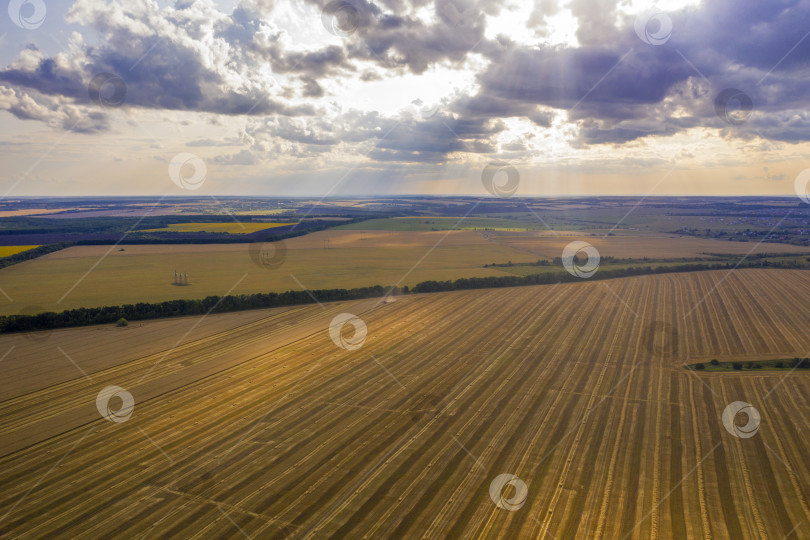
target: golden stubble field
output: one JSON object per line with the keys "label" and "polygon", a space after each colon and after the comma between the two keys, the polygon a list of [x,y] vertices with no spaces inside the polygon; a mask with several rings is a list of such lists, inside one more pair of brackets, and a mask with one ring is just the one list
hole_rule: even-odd
{"label": "golden stubble field", "polygon": [[[79,329],[54,332],[48,339],[14,336],[0,337],[2,385],[0,457],[0,534],[11,537],[324,538],[519,538],[803,538],[810,530],[808,446],[805,433],[810,425],[810,374],[795,372],[702,375],[682,369],[682,363],[712,359],[794,357],[810,352],[810,272],[779,270],[742,270],[641,277],[610,281],[410,296],[382,306],[370,301],[150,322],[123,329]],[[95,403],[100,389],[115,384],[133,396],[134,408],[115,422],[103,418]],[[723,425],[722,411],[735,400],[752,404],[762,419],[751,438],[738,437],[734,424]],[[368,326],[365,340],[349,331],[331,337],[327,327],[343,311],[356,315]],[[491,497],[493,482],[506,473],[513,485]],[[52,373],[38,386],[31,382],[38,373]],[[26,365],[31,365],[27,386],[20,387]]]}
{"label": "golden stubble field", "polygon": [[[620,236],[604,238],[569,234],[458,231],[375,231],[329,230],[283,241],[287,253],[282,263],[271,270],[253,264],[247,244],[82,246],[74,247],[0,270],[0,315],[144,302],[157,302],[181,298],[192,299],[215,295],[311,289],[403,285],[412,286],[424,280],[453,280],[464,277],[506,276],[511,274],[497,268],[483,268],[488,263],[532,262],[538,259],[559,257],[568,242],[581,239],[594,244],[603,256],[626,257],[698,257],[709,253],[754,254],[759,253],[810,252],[809,248],[779,244],[756,244],[681,237]],[[189,286],[173,286],[174,270],[188,275]]]}

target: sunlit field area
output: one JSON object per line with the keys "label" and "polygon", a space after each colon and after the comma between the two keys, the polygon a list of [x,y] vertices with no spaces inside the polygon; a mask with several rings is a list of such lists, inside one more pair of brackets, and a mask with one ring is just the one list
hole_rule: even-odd
{"label": "sunlit field area", "polygon": [[[444,537],[581,537],[599,533],[608,537],[649,538],[664,530],[676,538],[781,538],[809,514],[801,479],[809,476],[802,433],[809,419],[810,374],[700,374],[683,368],[685,362],[776,357],[810,349],[805,309],[810,280],[806,272],[744,269],[727,278],[723,272],[623,279],[613,282],[417,295],[387,305],[368,301],[212,316],[196,327],[190,320],[156,321],[127,328],[63,330],[31,343],[23,336],[0,337],[0,346],[24,349],[4,367],[2,473],[9,508],[58,456],[70,454],[3,527],[11,535],[53,535],[83,523],[91,536],[177,535],[231,536],[234,523],[250,537],[360,536],[408,537],[426,534]],[[744,396],[756,400],[763,423],[755,439],[735,438],[720,420],[727,403]],[[123,423],[98,420],[94,394],[107,384],[123,385],[137,402]],[[503,510],[489,500],[491,481],[506,470],[527,482],[520,510]],[[363,319],[369,333],[358,343],[350,332],[335,342],[322,329],[344,311]],[[67,356],[88,372],[77,378]],[[65,352],[61,357],[47,354],[53,347]],[[47,373],[37,384],[29,374]]]}

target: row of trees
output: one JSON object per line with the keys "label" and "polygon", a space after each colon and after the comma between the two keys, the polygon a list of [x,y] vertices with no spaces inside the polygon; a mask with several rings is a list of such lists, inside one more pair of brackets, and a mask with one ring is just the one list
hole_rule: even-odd
{"label": "row of trees", "polygon": [[[428,281],[422,282],[413,287],[412,291],[420,293],[485,288],[495,288],[583,281],[578,277],[574,276],[565,271],[557,271],[525,276],[511,276],[463,278],[452,281]],[[733,265],[729,263],[719,263],[715,264],[697,263],[655,267],[646,266],[600,269],[590,280],[618,278],[652,274],[675,273],[722,269],[743,268],[759,268],[763,267],[778,268],[803,268],[794,261],[766,261],[748,261]]]}
{"label": "row of trees", "polygon": [[[761,369],[765,367],[773,367],[781,369],[810,369],[810,358],[799,358],[797,357],[791,360],[767,361],[754,361],[745,363],[739,362],[731,362],[730,365],[733,370],[740,371],[744,369]],[[694,365],[694,369],[699,370],[705,370],[706,366],[702,363],[698,363]],[[714,359],[709,362],[713,366],[717,366],[721,364],[718,360]],[[726,362],[725,365],[727,366],[730,364]]]}
{"label": "row of trees", "polygon": [[57,313],[49,312],[32,315],[14,315],[0,317],[0,332],[12,332],[41,330],[112,323],[125,319],[131,321],[212,313],[219,313],[313,303],[381,297],[387,294],[407,294],[407,287],[402,289],[397,288],[387,289],[381,286],[368,287],[349,289],[330,289],[306,291],[289,291],[281,293],[262,293],[224,296],[209,296],[200,300],[175,300],[156,303],[142,303],[68,310]]}
{"label": "row of trees", "polygon": [[[581,281],[583,280],[565,271],[557,271],[525,276],[511,276],[464,278],[453,281],[426,281],[415,285],[412,292],[433,292],[485,288],[494,288]],[[590,280],[636,276],[638,275],[698,271],[703,270],[731,268],[731,264],[691,264],[654,267],[650,266],[604,269],[600,269]]]}

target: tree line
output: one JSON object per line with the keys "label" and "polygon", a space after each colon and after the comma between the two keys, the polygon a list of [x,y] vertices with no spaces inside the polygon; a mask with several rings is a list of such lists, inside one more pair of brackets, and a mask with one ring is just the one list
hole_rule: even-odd
{"label": "tree line", "polygon": [[48,312],[32,315],[13,315],[0,317],[0,332],[11,332],[43,330],[120,322],[121,318],[130,321],[204,314],[209,313],[218,313],[306,304],[317,302],[329,302],[381,297],[387,294],[403,294],[408,292],[407,288],[400,289],[395,287],[387,289],[379,286],[348,289],[328,289],[305,291],[289,291],[281,293],[261,293],[223,296],[209,296],[203,299],[183,299],[152,303],[141,303],[66,310],[58,313]]}
{"label": "tree line", "polygon": [[[452,281],[424,281],[414,286],[411,292],[420,293],[471,289],[508,287],[583,281],[582,279],[572,275],[566,271],[558,271],[524,276],[501,276],[462,278]],[[804,266],[794,261],[769,261],[748,261],[734,265],[730,263],[720,263],[716,264],[696,263],[665,266],[633,266],[625,268],[615,268],[601,269],[589,280],[608,279],[653,274],[674,273],[737,268],[803,268]]]}

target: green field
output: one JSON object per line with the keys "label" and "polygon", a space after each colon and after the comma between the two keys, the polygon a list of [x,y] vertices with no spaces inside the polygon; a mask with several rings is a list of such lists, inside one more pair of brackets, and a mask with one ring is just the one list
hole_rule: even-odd
{"label": "green field", "polygon": [[[358,239],[339,246],[339,237],[322,233],[286,240],[287,254],[284,264],[271,271],[255,265],[249,254],[249,244],[176,245],[128,245],[112,249],[108,246],[77,246],[0,270],[0,285],[14,302],[0,295],[0,315],[16,314],[28,306],[36,306],[43,311],[61,311],[65,309],[143,302],[156,302],[180,298],[197,299],[212,295],[223,295],[236,285],[231,294],[311,289],[364,287],[374,285],[412,285],[425,280],[452,280],[462,277],[505,276],[510,274],[499,269],[486,269],[483,265],[494,260],[528,262],[535,259],[532,255],[503,245],[482,241],[476,233],[455,233],[435,247],[443,234],[436,232],[415,243],[412,235],[399,233],[399,237],[389,242],[371,242]],[[189,286],[177,287],[172,284],[174,271],[188,274]],[[332,238],[330,248],[325,248],[323,238]]]}
{"label": "green field", "polygon": [[241,234],[247,234],[267,229],[291,225],[295,223],[263,223],[249,222],[245,223],[235,222],[213,223],[175,223],[163,228],[139,230],[135,232],[199,232],[218,233]]}
{"label": "green field", "polygon": [[336,227],[336,229],[353,230],[422,231],[457,230],[486,230],[509,231],[535,231],[548,230],[542,222],[529,220],[523,221],[515,219],[468,217],[463,219],[454,217],[402,217],[400,218],[391,218],[375,219]]}

